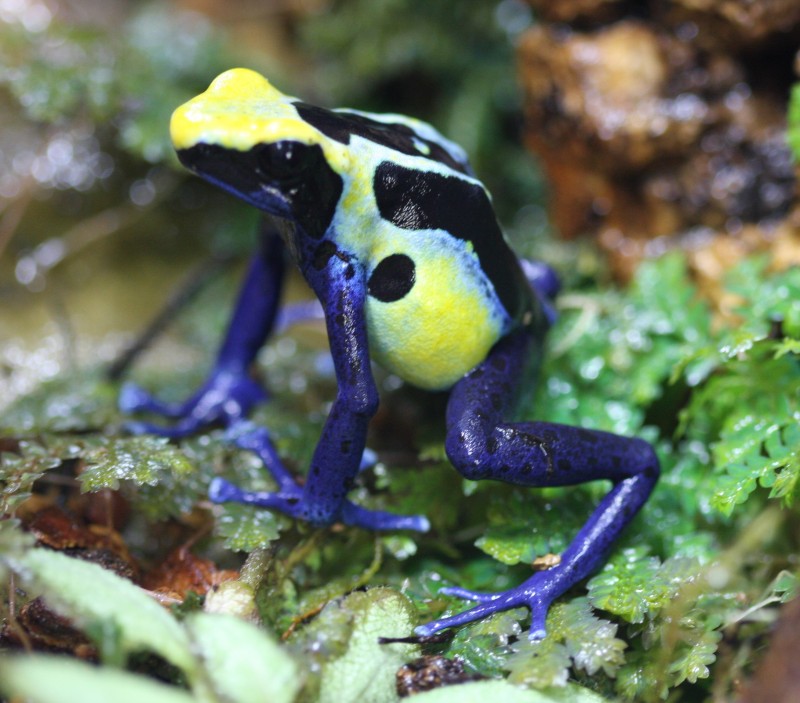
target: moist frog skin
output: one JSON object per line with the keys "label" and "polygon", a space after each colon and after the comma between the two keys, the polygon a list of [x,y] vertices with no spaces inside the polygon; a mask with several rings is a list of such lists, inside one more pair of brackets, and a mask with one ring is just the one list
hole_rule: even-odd
{"label": "moist frog skin", "polygon": [[[479,593],[455,587],[444,592],[478,603],[463,613],[418,626],[417,634],[428,635],[522,605],[531,608],[531,638],[544,637],[546,612],[553,600],[601,566],[616,539],[646,501],[657,480],[660,467],[651,446],[640,439],[546,422],[512,422],[521,389],[530,388],[538,370],[558,282],[548,266],[518,260],[503,238],[486,189],[475,176],[462,149],[423,122],[399,115],[319,108],[281,93],[257,72],[235,68],[216,77],[207,91],[176,109],[171,120],[171,136],[181,162],[196,174],[260,209],[265,215],[259,249],[252,259],[224,339],[206,383],[184,404],[164,404],[132,384],[122,389],[121,406],[128,412],[152,411],[175,420],[169,428],[134,422],[133,430],[181,437],[213,422],[226,424],[239,445],[256,452],[279,486],[274,492],[249,492],[218,477],[209,488],[211,500],[250,503],[322,526],[338,522],[374,530],[428,530],[427,518],[367,510],[346,497],[362,462],[368,423],[378,407],[378,394],[371,370],[372,358],[411,384],[430,390],[448,390],[445,448],[452,465],[468,480],[490,479],[530,487],[565,486],[606,478],[613,485],[553,567],[536,573],[520,585],[502,593]],[[271,443],[268,429],[247,423],[246,414],[266,396],[247,371],[275,325],[286,260],[294,261],[322,305],[338,388],[302,487],[284,466]]]}

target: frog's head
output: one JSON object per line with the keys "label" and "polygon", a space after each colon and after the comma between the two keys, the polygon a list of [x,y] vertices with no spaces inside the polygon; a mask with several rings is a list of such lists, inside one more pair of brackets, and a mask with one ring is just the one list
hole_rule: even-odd
{"label": "frog's head", "polygon": [[295,221],[310,237],[321,237],[331,220],[343,187],[341,175],[347,154],[340,144],[331,140],[299,116],[293,105],[296,100],[281,93],[259,74],[247,69],[232,69],[218,76],[205,92],[177,108],[172,116],[170,127],[173,144],[182,163],[193,171],[264,211]]}

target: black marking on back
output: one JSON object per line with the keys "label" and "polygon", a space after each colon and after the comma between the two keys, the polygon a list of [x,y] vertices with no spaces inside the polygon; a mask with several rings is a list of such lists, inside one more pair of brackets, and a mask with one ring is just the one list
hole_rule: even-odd
{"label": "black marking on back", "polygon": [[481,186],[454,176],[444,176],[437,173],[410,169],[387,161],[380,164],[376,170],[373,186],[379,211],[382,217],[401,228],[410,230],[427,229],[445,230],[452,236],[472,243],[482,269],[492,284],[502,304],[512,319],[519,319],[524,311],[529,308],[531,297],[527,282],[516,258],[503,237],[487,194]]}
{"label": "black marking on back", "polygon": [[[294,102],[293,105],[302,119],[330,138],[348,146],[351,135],[359,136],[407,155],[423,157],[443,164],[461,173],[472,175],[471,169],[467,163],[457,160],[441,145],[419,135],[407,125],[399,123],[386,123],[371,119],[363,115],[332,111],[302,102]],[[427,153],[417,148],[419,143],[425,144],[430,149]]]}
{"label": "black marking on back", "polygon": [[368,281],[368,294],[380,301],[388,303],[398,301],[407,295],[413,287],[415,282],[415,265],[412,259],[404,254],[393,254],[381,260],[373,271]]}

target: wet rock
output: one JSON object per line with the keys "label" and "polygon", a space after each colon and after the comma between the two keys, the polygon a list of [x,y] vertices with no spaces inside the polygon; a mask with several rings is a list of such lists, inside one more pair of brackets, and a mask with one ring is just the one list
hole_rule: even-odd
{"label": "wet rock", "polygon": [[[767,233],[786,219],[795,202],[795,169],[784,137],[788,90],[793,80],[793,53],[774,43],[755,55],[751,45],[761,37],[787,36],[800,28],[800,4],[781,14],[781,1],[762,3],[698,0],[668,3],[655,1],[632,17],[629,3],[581,0],[541,13],[541,17],[561,18],[559,22],[539,24],[522,36],[519,48],[519,67],[526,100],[526,143],[540,157],[551,186],[551,217],[556,228],[565,238],[591,233],[610,254],[617,272],[626,277],[640,258],[682,244],[696,251],[709,246],[717,236],[730,237],[744,254],[753,248],[752,237],[740,237],[744,229],[766,228],[758,246],[768,245],[772,237]],[[690,11],[709,20],[731,22],[750,32],[732,49],[713,49],[699,39],[705,30],[681,12]],[[597,19],[612,7],[630,13],[613,23],[587,27],[586,18]]]}

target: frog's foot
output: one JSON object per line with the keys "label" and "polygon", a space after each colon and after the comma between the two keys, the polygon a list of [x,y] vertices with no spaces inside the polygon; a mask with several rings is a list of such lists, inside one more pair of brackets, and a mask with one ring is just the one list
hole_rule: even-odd
{"label": "frog's foot", "polygon": [[134,434],[151,433],[176,438],[188,435],[206,426],[218,423],[229,426],[241,420],[253,406],[267,399],[266,393],[262,387],[247,375],[224,372],[217,372],[210,377],[199,391],[183,403],[164,403],[134,384],[125,384],[120,392],[119,407],[125,413],[150,412],[176,421],[174,425],[166,427],[152,423],[135,421],[127,424],[126,428]]}
{"label": "frog's foot", "polygon": [[278,492],[260,491],[245,491],[224,479],[217,477],[209,485],[209,498],[214,502],[238,502],[275,510],[295,518],[305,520],[319,526],[326,526],[336,522],[377,531],[392,530],[408,530],[425,532],[431,527],[426,517],[417,515],[399,515],[381,511],[369,510],[346,500],[338,513],[330,516],[328,510],[322,509],[303,498],[301,487],[294,483],[282,485]]}
{"label": "frog's foot", "polygon": [[421,636],[430,636],[441,630],[466,624],[509,609],[525,606],[531,610],[531,623],[529,635],[530,640],[540,640],[546,636],[545,620],[548,610],[553,601],[568,588],[563,582],[563,574],[554,569],[538,573],[519,586],[504,592],[494,593],[483,593],[457,587],[442,588],[440,593],[468,600],[476,601],[478,605],[454,616],[440,619],[417,627],[414,632]]}

